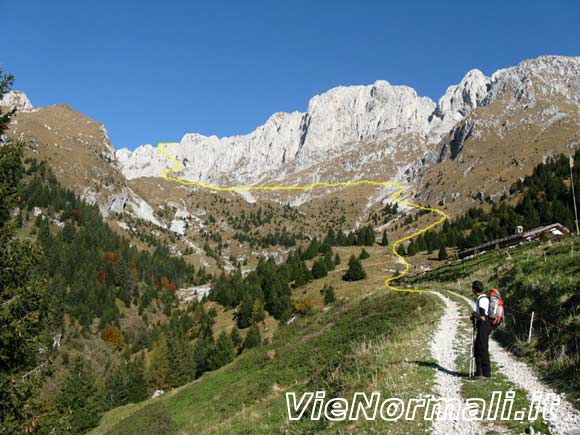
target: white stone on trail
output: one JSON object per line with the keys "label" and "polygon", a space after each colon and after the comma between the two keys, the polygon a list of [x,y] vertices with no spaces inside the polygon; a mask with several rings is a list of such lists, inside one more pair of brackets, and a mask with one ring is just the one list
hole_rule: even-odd
{"label": "white stone on trail", "polygon": [[[489,342],[490,359],[498,366],[500,372],[511,382],[526,392],[530,402],[534,393],[542,393],[542,404],[548,408],[554,403],[554,418],[546,422],[552,434],[557,435],[569,435],[576,431],[580,431],[580,411],[576,410],[570,402],[562,395],[540,381],[533,371],[528,365],[521,361],[516,360],[514,356],[499,345],[497,341],[492,338]],[[453,292],[456,295],[460,297],[468,303],[470,307],[474,307],[474,302],[468,298],[457,293]]]}
{"label": "white stone on trail", "polygon": [[[430,344],[431,354],[437,365],[435,376],[435,393],[442,399],[459,401],[465,406],[461,393],[461,378],[456,374],[456,361],[457,355],[453,344],[458,338],[458,322],[459,308],[457,304],[450,299],[437,292],[433,292],[445,302],[445,311]],[[438,419],[434,421],[431,431],[435,435],[467,435],[484,434],[485,432],[477,422],[460,419],[456,420],[446,419]]]}

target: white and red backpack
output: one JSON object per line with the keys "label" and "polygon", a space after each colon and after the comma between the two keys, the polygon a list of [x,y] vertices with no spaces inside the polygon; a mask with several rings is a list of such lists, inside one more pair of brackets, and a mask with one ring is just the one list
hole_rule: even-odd
{"label": "white and red backpack", "polygon": [[489,300],[488,317],[489,320],[492,324],[495,327],[499,326],[502,322],[504,318],[505,313],[504,306],[504,302],[500,292],[494,288],[488,292],[487,296]]}

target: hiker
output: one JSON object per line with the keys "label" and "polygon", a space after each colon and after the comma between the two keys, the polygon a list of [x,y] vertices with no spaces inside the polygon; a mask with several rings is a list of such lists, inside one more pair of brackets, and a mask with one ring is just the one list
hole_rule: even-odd
{"label": "hiker", "polygon": [[476,305],[475,310],[471,315],[472,322],[477,333],[473,350],[476,362],[475,379],[489,379],[491,376],[491,370],[488,346],[489,336],[492,330],[493,326],[488,316],[490,302],[489,298],[484,292],[483,282],[477,281],[472,282],[472,291],[476,297]]}

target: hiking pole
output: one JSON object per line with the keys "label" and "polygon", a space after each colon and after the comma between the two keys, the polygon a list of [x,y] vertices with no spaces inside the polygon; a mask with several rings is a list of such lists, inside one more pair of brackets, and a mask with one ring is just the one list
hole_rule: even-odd
{"label": "hiking pole", "polygon": [[475,366],[474,345],[475,325],[472,325],[471,334],[470,348],[469,369],[469,378],[473,378],[475,374]]}

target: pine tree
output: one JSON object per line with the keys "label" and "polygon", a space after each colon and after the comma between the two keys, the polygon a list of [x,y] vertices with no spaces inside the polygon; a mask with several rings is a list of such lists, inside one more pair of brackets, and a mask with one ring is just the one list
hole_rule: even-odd
{"label": "pine tree", "polygon": [[441,260],[445,260],[449,257],[448,256],[446,249],[445,244],[441,244],[438,254],[438,260],[443,261]]}
{"label": "pine tree", "polygon": [[237,328],[235,327],[234,327],[231,332],[231,334],[230,336],[233,344],[236,349],[238,349],[241,347],[242,343],[242,339]]}
{"label": "pine tree", "polygon": [[329,244],[327,245],[332,246],[336,245],[336,237],[334,229],[332,227],[328,229],[326,237],[324,241],[324,243]]}
{"label": "pine tree", "polygon": [[[30,244],[20,242],[13,237],[14,231],[10,218],[11,212],[16,205],[20,192],[19,183],[24,171],[22,164],[22,146],[18,144],[0,142],[0,312],[0,342],[2,346],[0,353],[0,420],[5,433],[24,433],[23,425],[30,415],[31,407],[26,404],[32,396],[34,386],[42,380],[44,369],[49,367],[49,362],[41,359],[40,349],[44,344],[47,332],[47,314],[50,310],[44,290],[45,286],[37,275],[31,272],[38,268],[39,258]],[[0,99],[7,90],[11,79],[3,76],[0,70]],[[4,132],[9,116],[3,112],[0,116],[0,135]]]}
{"label": "pine tree", "polygon": [[337,253],[339,252],[337,252],[334,257],[334,262],[335,266],[339,265],[341,261],[340,255]]}
{"label": "pine tree", "polygon": [[196,377],[200,376],[207,371],[211,369],[209,362],[210,355],[212,354],[214,346],[213,339],[210,337],[201,337],[196,343],[194,349],[194,360],[196,372]]}
{"label": "pine tree", "polygon": [[[0,67],[0,100],[10,90],[14,81],[13,75],[9,74],[4,74]],[[4,111],[0,111],[0,136],[2,136],[7,128],[10,121],[11,117],[16,111],[15,109]]]}
{"label": "pine tree", "polygon": [[176,331],[169,336],[168,342],[168,352],[169,374],[170,383],[173,388],[184,384],[194,379],[195,377],[195,366],[193,356],[193,350],[189,341],[184,333],[180,331]]}
{"label": "pine tree", "polygon": [[404,243],[401,243],[397,245],[397,253],[402,256],[403,256],[407,255],[405,247],[403,244]]}
{"label": "pine tree", "polygon": [[312,239],[309,245],[302,255],[302,259],[305,260],[309,260],[315,257],[318,252],[320,247],[320,242],[315,238],[313,239]]}
{"label": "pine tree", "polygon": [[311,281],[312,281],[313,277],[311,272],[304,261],[300,261],[298,265],[298,272],[297,277],[295,281],[295,286],[298,287],[302,286],[306,284]]}
{"label": "pine tree", "polygon": [[327,305],[334,303],[336,299],[334,290],[332,286],[331,286],[327,283],[325,283],[321,291],[322,295],[323,293],[324,304]]}
{"label": "pine tree", "polygon": [[248,349],[259,346],[261,343],[261,335],[257,325],[253,325],[249,330],[244,341],[243,345],[243,349]]}
{"label": "pine tree", "polygon": [[417,253],[417,249],[416,242],[413,240],[412,239],[408,246],[407,251],[407,255],[409,256],[413,256]]}
{"label": "pine tree", "polygon": [[382,235],[381,244],[383,246],[388,246],[389,244],[388,236],[387,231],[388,230],[384,230]]}
{"label": "pine tree", "polygon": [[325,277],[329,274],[328,273],[325,262],[322,259],[318,259],[314,261],[312,268],[312,276],[315,280],[320,278]]}
{"label": "pine tree", "polygon": [[229,363],[234,359],[236,354],[233,343],[230,336],[223,331],[220,334],[213,350],[209,357],[209,366],[210,370],[215,370]]}
{"label": "pine tree", "polygon": [[144,358],[143,354],[140,354],[127,364],[127,377],[126,381],[127,397],[128,402],[136,403],[146,399],[147,397],[147,388],[144,370]]}
{"label": "pine tree", "polygon": [[349,266],[348,270],[343,276],[343,280],[348,281],[357,281],[366,278],[366,273],[363,268],[359,260],[353,255],[349,259],[348,267]]}
{"label": "pine tree", "polygon": [[65,223],[65,224],[61,234],[62,238],[65,242],[70,243],[74,240],[76,232],[74,225],[72,222],[69,221]]}
{"label": "pine tree", "polygon": [[170,384],[170,372],[168,355],[169,351],[168,346],[167,337],[163,332],[155,342],[150,355],[149,364],[147,368],[148,380],[153,389],[162,389],[167,388]]}
{"label": "pine tree", "polygon": [[105,402],[108,409],[120,406],[128,403],[127,376],[126,368],[122,365],[121,365],[114,368],[106,382],[105,389]]}
{"label": "pine tree", "polygon": [[241,329],[246,328],[252,324],[252,316],[254,304],[254,300],[250,294],[246,294],[243,299],[237,310],[237,327]]}
{"label": "pine tree", "polygon": [[57,398],[56,403],[56,408],[60,414],[66,416],[66,422],[65,426],[69,433],[84,433],[98,424],[103,408],[102,399],[99,394],[96,386],[95,377],[89,366],[79,357],[75,362],[74,367],[70,370]]}
{"label": "pine tree", "polygon": [[335,266],[332,255],[332,252],[326,252],[323,258],[327,271],[333,271],[335,268]]}
{"label": "pine tree", "polygon": [[358,256],[359,260],[363,260],[369,258],[370,256],[370,254],[363,248]]}

